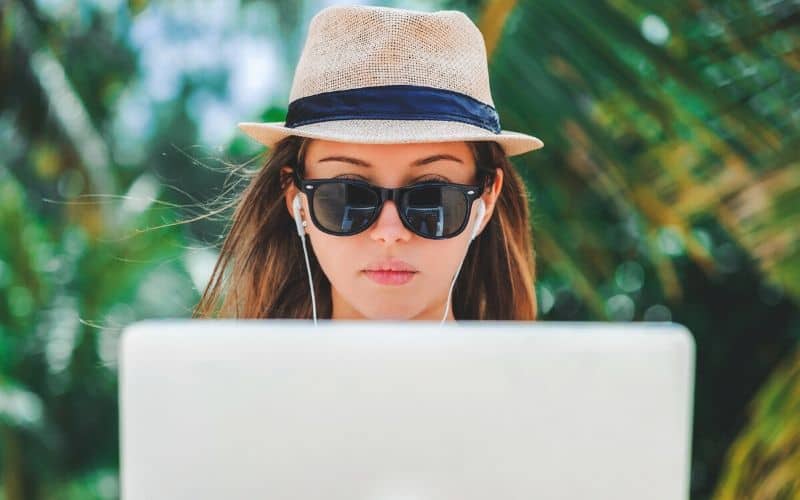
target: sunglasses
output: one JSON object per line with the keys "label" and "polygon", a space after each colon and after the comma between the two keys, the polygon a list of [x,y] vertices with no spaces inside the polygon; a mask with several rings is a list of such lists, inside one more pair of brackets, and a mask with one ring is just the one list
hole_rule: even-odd
{"label": "sunglasses", "polygon": [[317,228],[326,233],[339,236],[355,235],[369,228],[377,219],[385,201],[392,200],[397,206],[399,215],[403,225],[415,234],[428,239],[445,239],[457,236],[466,228],[470,215],[473,202],[480,197],[482,190],[481,185],[469,185],[432,181],[428,181],[397,188],[383,188],[364,181],[351,179],[302,179],[295,171],[294,180],[298,188],[307,195],[311,218]]}

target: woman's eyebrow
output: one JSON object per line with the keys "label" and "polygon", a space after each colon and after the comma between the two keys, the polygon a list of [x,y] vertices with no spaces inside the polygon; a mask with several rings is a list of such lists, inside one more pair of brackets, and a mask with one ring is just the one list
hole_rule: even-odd
{"label": "woman's eyebrow", "polygon": [[[449,160],[464,164],[464,162],[460,159],[452,155],[446,154],[438,154],[419,159],[411,163],[411,166],[419,166],[432,163],[436,161],[445,160]],[[367,167],[371,167],[371,164],[363,160],[356,158],[344,156],[331,156],[318,160],[318,163],[329,161],[336,161],[349,163],[358,166]]]}

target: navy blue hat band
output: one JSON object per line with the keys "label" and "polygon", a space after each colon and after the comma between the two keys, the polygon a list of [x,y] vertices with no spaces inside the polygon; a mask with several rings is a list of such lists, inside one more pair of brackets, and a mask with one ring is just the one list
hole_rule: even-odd
{"label": "navy blue hat band", "polygon": [[496,134],[501,132],[499,118],[495,108],[462,93],[430,87],[409,85],[387,85],[327,92],[301,98],[289,103],[285,126],[291,128],[314,123],[336,120],[374,119],[456,121],[480,127]]}

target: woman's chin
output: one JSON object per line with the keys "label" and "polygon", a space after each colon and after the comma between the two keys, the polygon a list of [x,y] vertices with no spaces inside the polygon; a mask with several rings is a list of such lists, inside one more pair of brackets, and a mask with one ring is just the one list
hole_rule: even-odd
{"label": "woman's chin", "polygon": [[402,306],[402,304],[392,304],[392,307],[387,307],[384,305],[378,305],[368,310],[363,311],[364,315],[369,319],[374,320],[399,321],[412,319],[418,316],[422,311],[417,307]]}

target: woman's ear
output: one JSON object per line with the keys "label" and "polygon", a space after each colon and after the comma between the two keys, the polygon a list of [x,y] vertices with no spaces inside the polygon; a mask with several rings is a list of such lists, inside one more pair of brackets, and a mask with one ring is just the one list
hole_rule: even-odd
{"label": "woman's ear", "polygon": [[[294,218],[293,209],[293,202],[295,195],[299,193],[299,191],[293,182],[290,182],[286,190],[285,195],[285,201],[288,212],[291,218]],[[286,175],[292,175],[292,168],[287,166],[283,166],[281,170],[282,173]]]}
{"label": "woman's ear", "polygon": [[485,215],[479,231],[480,233],[491,218],[498,198],[502,188],[504,171],[500,168],[496,168],[493,182],[482,196],[485,206]]}

